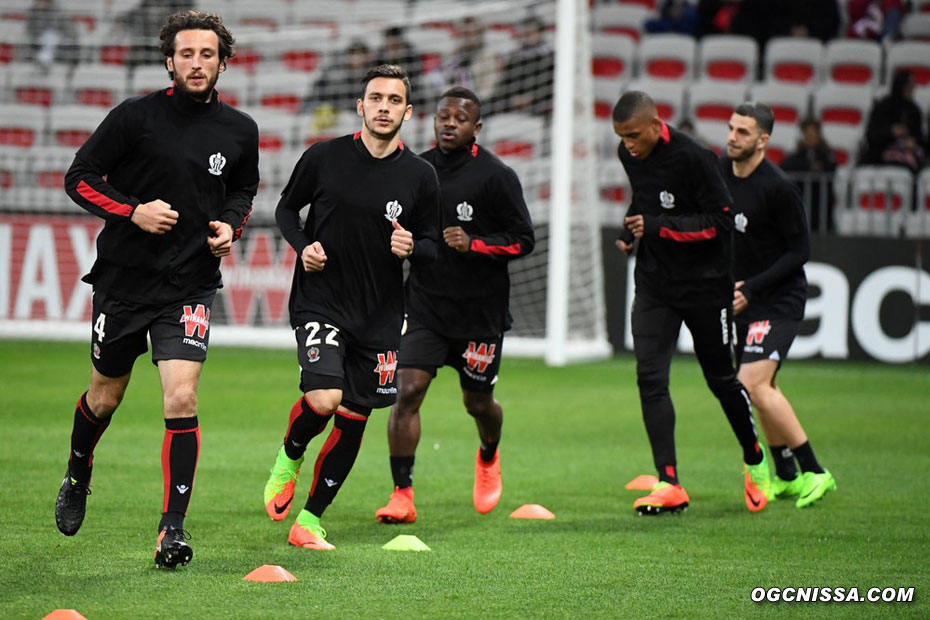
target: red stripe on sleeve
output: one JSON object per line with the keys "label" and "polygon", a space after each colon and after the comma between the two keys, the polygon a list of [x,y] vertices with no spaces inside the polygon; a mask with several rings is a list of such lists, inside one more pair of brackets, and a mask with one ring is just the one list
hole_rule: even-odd
{"label": "red stripe on sleeve", "polygon": [[474,239],[471,244],[471,250],[480,253],[492,255],[519,255],[521,252],[521,244],[517,243],[507,246],[490,246],[478,239]]}
{"label": "red stripe on sleeve", "polygon": [[108,197],[94,189],[82,180],[77,186],[77,192],[85,199],[110,213],[124,217],[130,217],[134,208],[130,205],[118,202]]}
{"label": "red stripe on sleeve", "polygon": [[681,242],[692,242],[709,240],[715,238],[717,234],[716,229],[712,227],[693,232],[682,232],[672,230],[666,227],[661,227],[659,233],[659,237]]}

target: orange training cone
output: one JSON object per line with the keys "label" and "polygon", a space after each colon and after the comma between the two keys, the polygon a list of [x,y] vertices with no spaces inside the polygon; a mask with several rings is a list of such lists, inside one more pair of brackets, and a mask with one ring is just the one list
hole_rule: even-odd
{"label": "orange training cone", "polygon": [[529,519],[536,519],[549,520],[557,518],[553,513],[544,507],[538,504],[525,504],[511,513],[510,518]]}
{"label": "orange training cone", "polygon": [[658,484],[659,480],[655,475],[649,474],[643,474],[638,476],[626,484],[624,488],[631,490],[651,490]]}
{"label": "orange training cone", "polygon": [[263,582],[297,581],[296,577],[288,571],[282,567],[277,565],[262,565],[252,571],[243,578],[245,580]]}
{"label": "orange training cone", "polygon": [[43,620],[87,620],[84,616],[74,609],[56,609],[44,617]]}

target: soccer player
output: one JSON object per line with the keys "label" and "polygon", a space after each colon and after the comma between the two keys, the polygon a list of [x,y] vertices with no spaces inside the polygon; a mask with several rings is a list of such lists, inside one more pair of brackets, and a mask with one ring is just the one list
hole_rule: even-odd
{"label": "soccer player", "polygon": [[[411,117],[410,86],[406,73],[397,65],[380,65],[367,73],[356,111],[363,121],[360,132],[313,145],[300,157],[276,209],[276,219],[282,235],[298,253],[289,304],[291,322],[297,341],[301,396],[291,410],[288,426],[264,491],[264,504],[271,520],[284,520],[291,506],[295,486],[308,442],[325,429],[330,418],[335,418],[333,430],[317,456],[308,499],[292,527],[287,540],[294,546],[319,550],[333,550],[319,519],[345,482],[359,450],[371,409],[391,406],[396,399],[395,373],[404,312],[402,259],[427,262],[435,259],[438,239],[439,187],[435,171],[427,162],[405,148],[398,135],[402,124]],[[310,204],[305,224],[301,227],[298,211]]]}
{"label": "soccer player", "polygon": [[503,412],[493,393],[501,360],[503,333],[510,328],[508,262],[530,253],[535,245],[533,228],[517,175],[494,155],[474,142],[481,128],[481,104],[474,91],[455,86],[441,95],[433,122],[437,146],[422,155],[438,170],[442,199],[443,242],[434,263],[413,265],[406,285],[408,315],[398,359],[398,401],[392,409],[388,423],[391,468],[395,489],[387,505],[375,512],[381,523],[415,522],[412,482],[415,454],[421,431],[420,408],[437,368],[447,365],[458,371],[466,411],[475,419],[481,444],[476,457],[473,501],[476,511],[485,515],[497,505],[502,491],[499,451]]}
{"label": "soccer player", "polygon": [[670,364],[682,321],[689,327],[694,339],[694,349],[708,386],[719,401],[743,450],[746,507],[753,512],[761,511],[767,503],[770,481],[764,453],[759,447],[748,395],[736,376],[732,338],[732,299],[733,295],[730,196],[716,166],[714,154],[660,119],[653,101],[645,92],[627,91],[613,109],[613,129],[622,141],[617,151],[632,185],[632,203],[624,222],[624,231],[615,244],[628,255],[636,248],[635,293],[631,319],[642,413],[659,477],[659,484],[647,495],[633,502],[638,514],[651,515],[682,510],[689,505],[689,496],[679,483],[674,438],[675,413],[668,387]]}
{"label": "soccer player", "polygon": [[94,449],[123,398],[135,359],[147,351],[146,334],[152,339],[152,359],[161,377],[166,432],[162,449],[164,499],[155,552],[155,565],[171,568],[188,563],[192,556],[183,523],[191,498],[200,440],[197,412],[197,387],[208,349],[210,308],[220,283],[219,260],[230,253],[232,242],[240,237],[259,183],[257,126],[252,119],[222,102],[213,86],[235,52],[234,39],[218,15],[197,11],[182,11],[169,16],[159,35],[172,87],[125,101],[112,110],[78,153],[65,178],[65,190],[77,204],[106,221],[97,241],[97,260],[84,281],[93,285],[92,374],[88,390],[78,399],[74,417],[69,462],[56,504],[56,522],[63,535],[75,535],[83,521],[90,488]]}
{"label": "soccer player", "polygon": [[[729,122],[725,157],[719,159],[720,170],[734,200],[734,275],[736,279],[733,300],[737,329],[737,356],[740,363],[738,377],[749,393],[769,443],[776,471],[772,486],[773,497],[797,496],[796,507],[801,508],[811,505],[837,486],[833,476],[820,465],[790,403],[777,385],[776,375],[798,331],[807,297],[807,284],[803,266],[809,257],[810,247],[806,215],[798,189],[779,168],[765,158],[765,150],[774,125],[771,108],[761,103],[743,103],[736,108]],[[799,475],[794,461],[795,457],[803,473]]]}

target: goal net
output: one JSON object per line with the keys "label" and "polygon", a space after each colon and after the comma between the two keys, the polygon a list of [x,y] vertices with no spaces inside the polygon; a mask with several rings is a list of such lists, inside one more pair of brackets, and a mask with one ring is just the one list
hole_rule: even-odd
{"label": "goal net", "polygon": [[[508,354],[543,356],[552,364],[608,355],[603,294],[596,142],[594,134],[588,3],[548,0],[501,1],[399,0],[200,0],[195,6],[221,14],[237,40],[238,52],[216,86],[222,98],[252,115],[261,130],[261,184],[247,232],[223,266],[224,282],[213,311],[214,341],[292,346],[285,308],[294,255],[274,227],[273,212],[279,194],[301,152],[315,142],[357,131],[361,123],[355,112],[360,76],[379,61],[400,64],[411,74],[414,117],[400,131],[405,144],[419,153],[434,144],[432,116],[439,94],[452,85],[464,85],[480,95],[484,125],[478,142],[501,157],[519,176],[536,230],[536,251],[511,263],[513,328],[507,339]],[[164,10],[128,0],[93,0],[55,4],[43,21],[29,11],[29,1],[0,0],[4,82],[3,117],[20,119],[22,127],[0,131],[0,265],[6,265],[6,285],[0,283],[0,322],[22,336],[22,325],[40,325],[39,331],[85,338],[90,296],[77,279],[93,259],[93,237],[102,222],[93,218],[68,218],[82,213],[62,192],[61,177],[78,147],[111,108],[124,98],[171,85],[155,45]]]}

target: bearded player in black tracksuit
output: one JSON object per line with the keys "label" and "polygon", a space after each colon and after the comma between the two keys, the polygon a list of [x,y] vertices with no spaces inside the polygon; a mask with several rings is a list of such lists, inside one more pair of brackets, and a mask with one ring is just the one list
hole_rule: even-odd
{"label": "bearded player in black tracksuit", "polygon": [[230,253],[232,242],[240,236],[259,182],[257,125],[249,117],[222,102],[213,87],[234,52],[234,40],[218,16],[193,10],[170,15],[160,34],[161,48],[174,87],[127,101],[114,108],[79,151],[65,178],[65,190],[78,205],[107,221],[97,240],[97,260],[85,280],[93,285],[92,376],[88,390],[79,398],[75,411],[68,468],[56,504],[56,522],[63,535],[75,535],[83,522],[91,477],[94,448],[122,400],[135,359],[147,350],[146,333],[150,336],[164,394],[165,437],[162,450],[164,500],[155,557],[156,566],[172,567],[187,563],[193,555],[182,525],[191,497],[200,439],[197,417],[197,387],[208,344],[210,307],[220,283],[219,258]]}
{"label": "bearded player in black tracksuit", "polygon": [[736,377],[732,337],[732,306],[733,290],[731,244],[733,221],[730,196],[716,167],[714,153],[662,122],[650,97],[641,91],[625,92],[613,110],[614,131],[623,140],[617,151],[632,186],[632,204],[624,222],[625,229],[616,246],[629,255],[638,241],[634,276],[636,289],[631,318],[642,412],[660,482],[649,494],[634,501],[634,508],[641,514],[658,514],[686,509],[690,499],[679,483],[674,438],[675,413],[668,388],[671,360],[682,321],[694,336],[694,349],[708,385],[718,399],[743,450],[746,507],[755,513],[767,504],[770,481],[764,453],[758,445],[748,394]]}
{"label": "bearded player in black tracksuit", "polygon": [[[407,74],[396,65],[381,65],[367,73],[356,111],[364,119],[361,132],[314,145],[303,154],[282,194],[275,217],[284,237],[298,253],[289,306],[291,321],[297,340],[301,397],[292,408],[287,430],[263,494],[268,517],[280,522],[288,513],[308,441],[325,429],[330,418],[335,418],[333,430],[319,452],[308,499],[288,534],[289,544],[309,549],[333,550],[318,520],[347,479],[359,449],[371,409],[391,406],[396,398],[395,376],[404,309],[402,262],[407,257],[414,264],[435,260],[438,239],[439,187],[435,171],[427,162],[405,148],[399,137],[400,127],[412,115]],[[298,211],[310,204],[306,223],[301,227]]]}
{"label": "bearded player in black tracksuit", "polygon": [[392,409],[388,424],[391,468],[395,489],[387,505],[376,511],[376,516],[382,523],[410,523],[416,520],[412,483],[415,450],[420,438],[420,407],[437,369],[447,364],[458,371],[466,410],[477,423],[480,445],[476,458],[473,503],[478,513],[487,514],[497,505],[502,491],[499,451],[503,413],[493,391],[500,365],[504,332],[510,328],[508,262],[530,253],[535,245],[533,228],[517,174],[474,141],[481,128],[479,99],[472,91],[457,86],[442,94],[433,120],[437,146],[422,155],[436,167],[441,187],[443,238],[435,263],[413,265],[407,282],[407,320],[399,351],[398,372],[398,402]]}
{"label": "bearded player in black tracksuit", "polygon": [[[768,440],[776,471],[772,486],[773,497],[797,496],[796,507],[803,508],[811,505],[837,486],[832,474],[820,466],[805,432],[792,407],[776,382],[776,376],[798,331],[807,297],[807,284],[803,266],[809,257],[810,245],[806,214],[798,189],[779,168],[765,158],[765,149],[774,126],[774,117],[770,107],[760,103],[743,103],[736,108],[729,122],[726,156],[719,159],[719,169],[734,199],[734,273],[736,278],[733,303],[737,326],[737,355],[740,363],[738,377],[748,390]],[[795,457],[802,470],[800,476],[794,461]]]}

